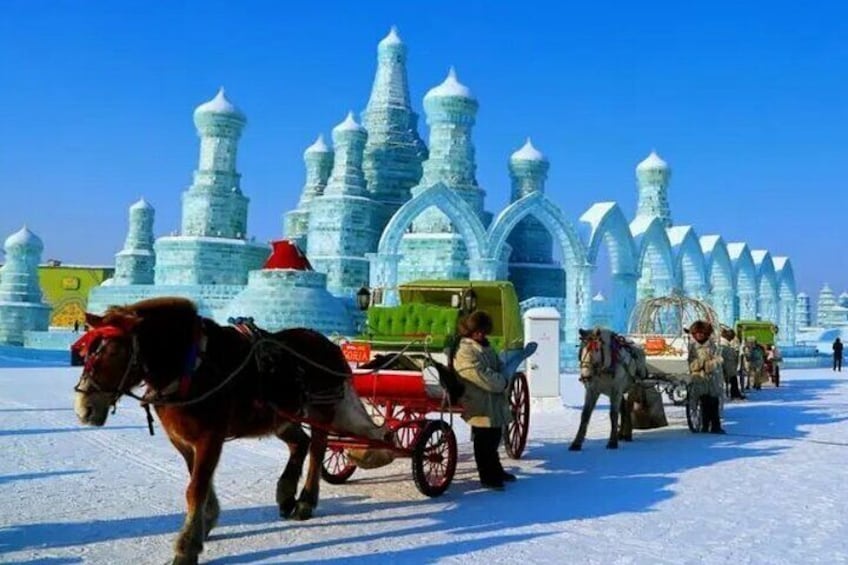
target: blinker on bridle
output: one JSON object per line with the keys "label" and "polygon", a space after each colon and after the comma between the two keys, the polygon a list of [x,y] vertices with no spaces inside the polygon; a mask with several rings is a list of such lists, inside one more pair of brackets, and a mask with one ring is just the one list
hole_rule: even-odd
{"label": "blinker on bridle", "polygon": [[[136,347],[132,348],[131,356],[123,375],[116,390],[105,390],[92,376],[102,350],[108,339],[112,339],[130,336],[123,330],[117,326],[105,325],[90,330],[86,333],[72,345],[71,349],[84,359],[84,365],[82,374],[78,382],[74,387],[75,392],[86,394],[92,391],[105,394],[109,394],[113,396],[110,404],[113,409],[111,413],[115,413],[118,399],[127,392],[124,387],[135,363]],[[88,386],[83,388],[84,383]]]}

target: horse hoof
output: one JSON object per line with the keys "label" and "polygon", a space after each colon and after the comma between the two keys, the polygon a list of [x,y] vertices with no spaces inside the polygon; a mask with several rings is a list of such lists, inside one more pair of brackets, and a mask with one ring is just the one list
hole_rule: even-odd
{"label": "horse hoof", "polygon": [[170,563],[170,565],[198,565],[198,557],[196,556],[176,555]]}
{"label": "horse hoof", "polygon": [[296,500],[293,498],[289,498],[291,499],[286,500],[279,504],[279,513],[280,517],[286,519],[291,517],[294,510],[296,506]]}
{"label": "horse hoof", "polygon": [[571,444],[568,449],[570,450],[568,451],[581,451],[582,446],[578,444]]}
{"label": "horse hoof", "polygon": [[606,447],[608,448],[606,449],[617,449],[618,447],[618,443],[616,442],[609,442]]}
{"label": "horse hoof", "polygon": [[632,442],[633,440],[632,436],[626,436],[621,439],[626,442]]}
{"label": "horse hoof", "polygon": [[298,502],[294,511],[293,516],[295,520],[303,521],[311,518],[313,514],[313,509],[311,505],[302,502]]}

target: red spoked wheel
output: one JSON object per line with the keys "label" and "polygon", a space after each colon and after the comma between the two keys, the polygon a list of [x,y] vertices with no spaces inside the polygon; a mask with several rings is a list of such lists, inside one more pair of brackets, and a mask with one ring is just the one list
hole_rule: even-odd
{"label": "red spoked wheel", "polygon": [[457,442],[451,426],[443,420],[432,420],[426,422],[412,453],[412,474],[416,486],[421,493],[429,497],[436,497],[441,495],[449,488],[455,473],[457,462]]}
{"label": "red spoked wheel", "polygon": [[411,449],[414,445],[417,439],[426,423],[425,414],[406,408],[402,408],[395,416],[397,423],[394,436],[395,444],[402,449]]}
{"label": "red spoked wheel", "polygon": [[508,391],[509,408],[512,416],[511,422],[505,426],[504,443],[508,456],[513,459],[520,459],[525,449],[529,430],[530,406],[529,386],[526,376],[523,372],[519,372],[514,375]]}
{"label": "red spoked wheel", "polygon": [[331,484],[344,484],[352,475],[356,469],[356,465],[351,462],[346,450],[342,447],[328,447],[326,451],[321,471],[322,478],[327,482]]}

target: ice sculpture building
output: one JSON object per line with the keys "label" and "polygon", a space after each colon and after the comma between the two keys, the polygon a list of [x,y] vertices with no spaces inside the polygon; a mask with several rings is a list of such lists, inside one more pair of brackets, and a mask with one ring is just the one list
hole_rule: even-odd
{"label": "ice sculpture building", "polygon": [[[723,322],[757,318],[773,320],[781,327],[780,340],[792,344],[796,322],[796,287],[790,259],[673,221],[669,199],[672,169],[655,151],[636,166],[637,213],[628,219],[616,202],[598,202],[574,219],[550,199],[546,176],[553,163],[528,139],[505,160],[504,182],[511,185],[510,202],[500,211],[487,211],[486,192],[477,182],[473,131],[480,102],[454,69],[424,96],[423,107],[429,131],[428,145],[422,141],[409,93],[406,46],[394,28],[377,46],[377,68],[372,90],[360,122],[351,112],[332,131],[332,147],[321,136],[304,151],[305,181],[296,208],[284,214],[284,235],[306,253],[315,271],[261,270],[270,249],[247,238],[248,197],[242,192],[236,165],[237,145],[247,118],[221,93],[195,110],[194,119],[200,139],[200,156],[192,186],[183,194],[181,232],[152,241],[152,211],[145,202],[130,209],[130,229],[124,249],[118,254],[116,277],[92,293],[90,310],[153,295],[174,294],[195,298],[203,312],[222,321],[232,315],[252,315],[262,324],[264,311],[275,305],[264,321],[272,329],[307,320],[324,332],[356,332],[355,292],[363,286],[377,290],[387,305],[397,300],[397,285],[413,279],[469,278],[475,280],[511,279],[525,308],[549,305],[559,310],[563,320],[562,338],[566,347],[576,343],[577,329],[601,320],[621,332],[637,299],[676,292],[710,301]],[[606,298],[591,289],[602,250],[608,254],[611,285]],[[293,287],[303,290],[296,303],[282,299]]]}

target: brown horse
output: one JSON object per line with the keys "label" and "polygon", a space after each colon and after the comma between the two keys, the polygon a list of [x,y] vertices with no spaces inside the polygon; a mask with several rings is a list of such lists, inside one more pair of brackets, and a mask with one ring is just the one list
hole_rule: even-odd
{"label": "brown horse", "polygon": [[[153,406],[170,441],[185,459],[191,478],[186,491],[187,511],[184,525],[175,543],[174,564],[196,563],[204,542],[220,514],[212,478],[226,439],[275,435],[289,445],[290,458],[277,483],[276,498],[281,516],[308,520],[318,503],[320,476],[329,430],[344,432],[380,442],[387,439],[386,429],[375,426],[349,382],[351,371],[338,346],[319,333],[305,329],[291,329],[272,334],[260,330],[252,336],[199,316],[193,303],[182,298],[155,298],[124,307],[112,307],[102,316],[86,315],[86,319],[91,328],[74,346],[86,363],[76,388],[75,411],[82,424],[104,426],[110,409],[122,395],[129,395]],[[310,455],[306,482],[297,501],[295,495],[306,455]],[[134,396],[131,389],[143,383],[148,389],[143,397]],[[311,439],[297,422],[308,421],[311,425]]]}

